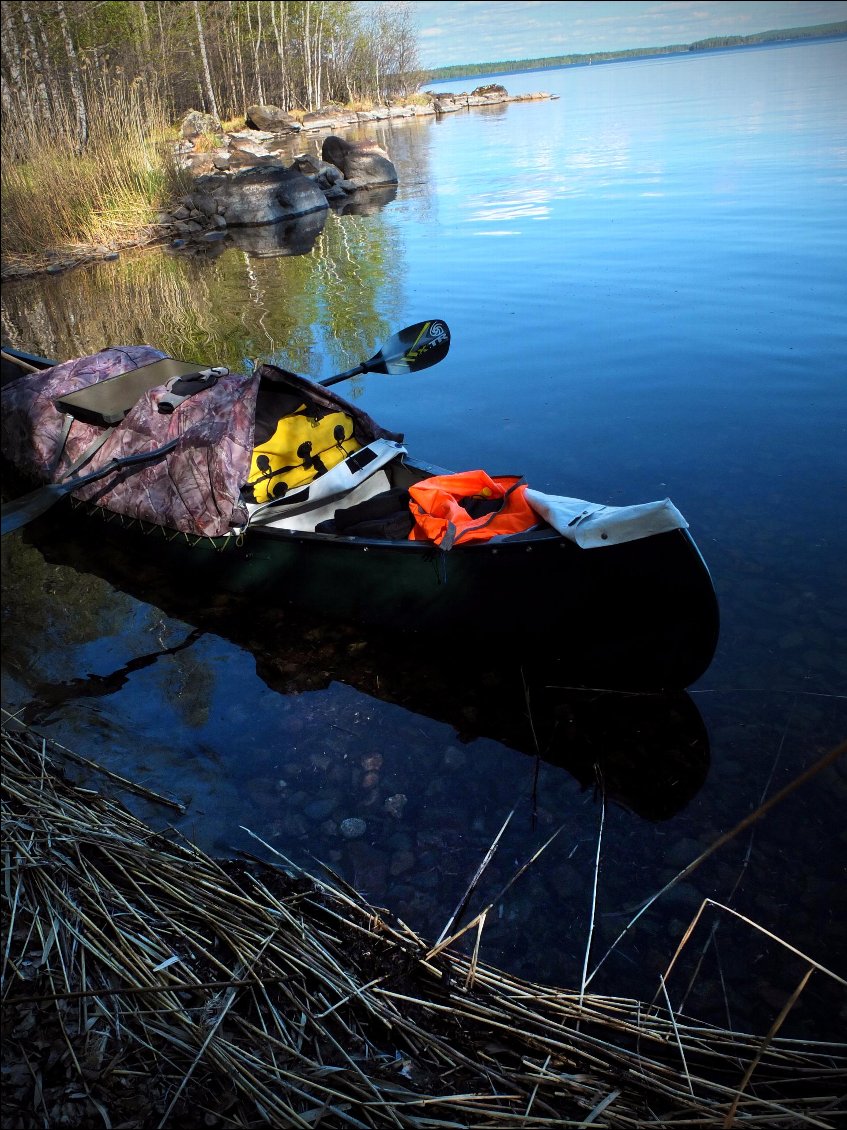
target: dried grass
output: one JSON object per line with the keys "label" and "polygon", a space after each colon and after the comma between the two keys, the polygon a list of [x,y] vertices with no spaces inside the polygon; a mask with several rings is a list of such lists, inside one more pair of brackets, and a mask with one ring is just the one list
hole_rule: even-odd
{"label": "dried grass", "polygon": [[[217,1126],[475,1128],[610,1126],[835,1126],[847,1067],[847,1046],[780,1039],[774,1028],[764,1039],[705,1025],[665,1008],[529,983],[455,952],[443,938],[434,948],[398,919],[371,905],[340,881],[312,877],[293,865],[214,861],[174,833],[156,834],[115,800],[74,784],[62,773],[62,751],[11,722],[3,728],[3,923],[4,1125],[139,1127]],[[476,919],[478,944],[486,912]]]}

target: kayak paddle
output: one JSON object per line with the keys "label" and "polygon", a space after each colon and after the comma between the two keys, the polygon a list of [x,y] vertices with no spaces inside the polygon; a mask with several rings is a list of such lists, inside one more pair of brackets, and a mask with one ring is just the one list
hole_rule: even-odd
{"label": "kayak paddle", "polygon": [[15,531],[41,515],[63,497],[84,485],[106,476],[118,470],[155,459],[168,453],[177,445],[179,439],[175,439],[161,447],[145,452],[115,458],[99,469],[63,482],[48,484],[2,506],[2,517],[0,536]]}
{"label": "kayak paddle", "polygon": [[[319,382],[322,386],[327,387],[362,373],[372,372],[395,375],[417,372],[438,363],[447,355],[450,344],[450,332],[445,322],[433,319],[414,324],[394,334],[372,358],[345,372]],[[63,497],[84,485],[122,468],[153,459],[170,451],[177,444],[175,440],[159,448],[148,452],[116,458],[99,470],[61,483],[49,484],[2,506],[1,536],[20,528],[39,516]]]}
{"label": "kayak paddle", "polygon": [[345,372],[316,383],[327,387],[362,373],[372,372],[395,375],[417,372],[438,363],[447,355],[450,344],[450,333],[446,324],[440,320],[433,319],[407,327],[391,337],[371,359]]}

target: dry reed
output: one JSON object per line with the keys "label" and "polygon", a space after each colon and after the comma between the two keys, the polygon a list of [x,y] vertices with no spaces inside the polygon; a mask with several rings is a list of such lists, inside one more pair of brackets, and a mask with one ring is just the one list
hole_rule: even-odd
{"label": "dry reed", "polygon": [[155,232],[156,213],[187,188],[190,178],[175,165],[163,101],[156,90],[140,82],[110,82],[100,73],[87,77],[89,103],[101,107],[90,123],[89,141],[83,152],[79,151],[78,128],[71,105],[65,104],[45,123],[27,114],[19,104],[11,115],[15,128],[2,131],[3,260],[42,261],[48,251],[62,252],[99,245],[122,248],[146,243]]}
{"label": "dry reed", "polygon": [[257,860],[214,861],[173,831],[157,834],[110,797],[72,783],[62,771],[62,750],[11,721],[3,728],[3,922],[4,1126],[211,1127],[477,1127],[576,1127],[837,1126],[847,1067],[847,1046],[779,1039],[772,1030],[765,1039],[700,1024],[668,1008],[528,983],[440,945],[434,948],[398,919],[370,904],[340,881],[314,878],[287,861],[277,868]]}

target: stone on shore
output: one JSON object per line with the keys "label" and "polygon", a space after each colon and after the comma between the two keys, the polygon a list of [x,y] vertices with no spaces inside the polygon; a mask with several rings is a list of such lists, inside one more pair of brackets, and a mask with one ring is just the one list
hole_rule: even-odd
{"label": "stone on shore", "polygon": [[199,136],[219,132],[223,129],[220,122],[214,115],[191,109],[185,115],[181,124],[181,136],[187,140],[193,140]]}
{"label": "stone on shore", "polygon": [[332,134],[324,140],[322,147],[323,160],[339,169],[346,180],[362,187],[393,185],[398,183],[398,176],[396,168],[386,152],[373,142],[351,142]]}
{"label": "stone on shore", "polygon": [[246,125],[249,129],[260,131],[268,131],[273,134],[285,132],[297,132],[301,129],[301,125],[294,117],[278,106],[269,105],[253,105],[247,108],[245,113]]}
{"label": "stone on shore", "polygon": [[314,181],[295,170],[277,164],[248,168],[230,173],[209,173],[198,178],[195,183],[197,191],[215,201],[217,212],[222,215],[228,225],[271,224],[328,208],[326,197]]}

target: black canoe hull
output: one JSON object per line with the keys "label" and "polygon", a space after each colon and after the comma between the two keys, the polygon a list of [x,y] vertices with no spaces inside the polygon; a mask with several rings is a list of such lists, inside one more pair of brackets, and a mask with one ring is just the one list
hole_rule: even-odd
{"label": "black canoe hull", "polygon": [[96,509],[84,526],[98,541],[105,534],[125,540],[131,554],[153,554],[176,586],[192,590],[200,581],[210,593],[230,593],[249,599],[258,616],[269,605],[303,609],[323,621],[355,622],[440,640],[449,651],[520,652],[560,664],[561,676],[581,685],[650,691],[687,688],[705,672],[714,656],[719,630],[718,605],[709,571],[688,531],[676,530],[616,546],[585,550],[551,533],[498,543],[478,543],[443,552],[421,543],[339,538],[266,529],[251,530],[243,540],[194,542],[134,525],[124,527]]}
{"label": "black canoe hull", "polygon": [[[258,616],[268,604],[300,608],[325,621],[356,622],[434,638],[452,652],[523,652],[560,664],[562,677],[583,686],[652,691],[687,688],[705,672],[714,656],[719,630],[718,605],[711,576],[691,535],[680,529],[618,545],[583,550],[547,528],[498,542],[466,544],[445,553],[427,543],[353,538],[252,527],[242,539],[190,539],[159,528],[127,522],[98,508],[82,504],[67,517],[78,525],[80,537],[123,539],[132,558],[153,557],[175,586],[193,590],[201,580],[210,594],[227,592],[250,597]],[[55,523],[61,519],[59,506],[37,523]],[[407,458],[407,463],[427,474],[441,471]],[[43,359],[29,357],[35,368],[43,367]]]}

